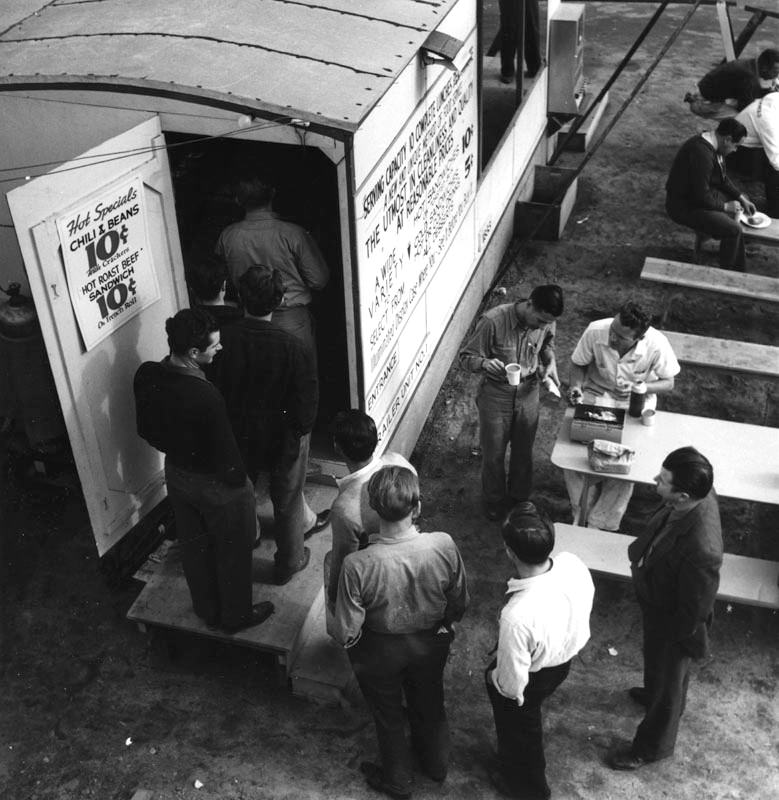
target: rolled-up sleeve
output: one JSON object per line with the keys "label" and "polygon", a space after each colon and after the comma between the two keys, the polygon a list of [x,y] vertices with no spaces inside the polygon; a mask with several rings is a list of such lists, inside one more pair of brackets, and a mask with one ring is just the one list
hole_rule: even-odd
{"label": "rolled-up sleeve", "polygon": [[500,694],[510,699],[516,700],[518,705],[524,705],[524,690],[528,683],[533,644],[530,632],[522,626],[508,623],[501,617],[497,658],[497,665],[492,674],[492,680],[495,687]]}
{"label": "rolled-up sleeve", "polygon": [[473,334],[468,340],[459,355],[459,363],[462,368],[471,372],[479,372],[485,359],[491,358],[492,346],[494,335],[494,326],[491,320],[482,317],[478,322]]}

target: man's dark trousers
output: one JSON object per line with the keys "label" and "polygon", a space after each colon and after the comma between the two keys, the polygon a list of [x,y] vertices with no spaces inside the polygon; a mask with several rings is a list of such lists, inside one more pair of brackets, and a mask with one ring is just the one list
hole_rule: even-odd
{"label": "man's dark trousers", "polygon": [[723,211],[716,211],[704,209],[690,209],[681,207],[677,204],[667,203],[666,208],[669,217],[676,223],[706,234],[720,241],[719,258],[719,265],[726,269],[736,269],[743,270],[745,266],[745,253],[743,233],[740,223],[733,217]]}
{"label": "man's dark trousers", "polygon": [[209,624],[235,628],[245,623],[252,609],[252,549],[256,534],[255,500],[253,490],[248,480],[238,486],[230,486],[211,476],[194,473],[177,468],[166,459],[165,472],[168,494],[174,514],[184,573],[190,592],[195,613]]}
{"label": "man's dark trousers", "polygon": [[399,792],[410,791],[412,780],[412,754],[406,735],[405,726],[406,714],[401,703],[405,694],[408,720],[411,731],[411,744],[426,774],[435,780],[444,780],[447,771],[449,752],[449,731],[444,706],[443,673],[450,647],[452,636],[448,631],[440,633],[433,631],[408,634],[379,634],[364,628],[359,642],[347,650],[356,677],[375,722],[385,782]]}
{"label": "man's dark trousers", "polygon": [[488,675],[495,667],[497,662],[493,660],[485,674],[487,692],[492,705],[498,744],[498,757],[501,767],[501,772],[511,790],[527,800],[545,800],[552,795],[545,774],[546,763],[543,746],[543,730],[541,708],[542,702],[553,693],[569,674],[571,660],[562,664],[530,673],[529,682],[525,688],[523,705],[519,706],[515,700],[504,696],[498,692]]}
{"label": "man's dark trousers", "polygon": [[659,613],[646,604],[641,602],[643,625],[644,677],[644,686],[648,694],[648,705],[645,717],[638,727],[632,747],[634,753],[652,762],[673,755],[680,719],[685,708],[691,658],[678,643],[674,643],[667,638],[669,624],[667,615]]}
{"label": "man's dark trousers", "polygon": [[[482,454],[482,492],[485,503],[492,505],[500,504],[505,500],[507,492],[513,502],[527,501],[532,488],[533,470],[533,447],[538,425],[539,411],[539,386],[535,375],[523,380],[519,386],[499,385],[485,378],[477,398]],[[511,448],[509,464],[508,485],[506,480],[505,455],[509,444]]]}
{"label": "man's dark trousers", "polygon": [[[501,75],[508,77],[513,76],[515,72],[515,63],[519,22],[520,0],[499,0],[500,16],[500,41]],[[539,0],[525,0],[524,7],[524,58],[529,77],[533,77],[537,74],[541,67]]]}

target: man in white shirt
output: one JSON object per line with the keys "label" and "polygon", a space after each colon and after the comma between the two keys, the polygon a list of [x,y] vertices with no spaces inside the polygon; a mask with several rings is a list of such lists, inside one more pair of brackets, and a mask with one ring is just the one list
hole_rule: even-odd
{"label": "man in white shirt", "polygon": [[739,148],[733,159],[736,166],[745,171],[745,158],[748,162],[757,151],[759,169],[764,185],[766,200],[765,214],[773,218],[779,218],[779,92],[774,91],[751,103],[737,115],[736,120],[746,128],[746,135],[739,143]]}
{"label": "man in white shirt", "polygon": [[555,537],[553,523],[529,502],[517,505],[503,524],[502,532],[507,554],[517,575],[508,581],[508,598],[501,613],[497,656],[485,673],[487,691],[492,705],[498,741],[498,768],[490,776],[500,793],[525,800],[546,800],[552,796],[545,774],[546,763],[543,749],[541,704],[567,677],[573,657],[584,647],[590,636],[589,620],[595,589],[588,568],[572,553],[561,553],[551,560]]}
{"label": "man in white shirt", "polygon": [[332,549],[325,557],[325,582],[327,593],[328,623],[334,611],[342,563],[347,555],[367,546],[369,536],[379,532],[379,516],[369,505],[367,489],[368,480],[383,466],[404,466],[416,475],[416,470],[402,455],[388,451],[380,456],[375,454],[378,438],[375,422],[370,416],[357,409],[351,409],[337,414],[332,424],[333,441],[336,454],[344,457],[348,471],[346,476],[337,481],[339,492],[332,506],[330,517],[332,532]]}
{"label": "man in white shirt", "polygon": [[[573,404],[582,403],[627,409],[632,383],[643,382],[647,389],[645,408],[655,408],[658,394],[673,390],[675,377],[680,371],[680,366],[666,337],[650,325],[649,316],[635,303],[628,301],[620,309],[615,317],[598,320],[589,325],[578,342],[571,358],[569,401]],[[633,491],[633,482],[611,478],[595,479],[591,477],[591,502],[588,520],[589,527],[613,531],[618,530]],[[579,520],[585,481],[582,473],[565,469],[564,476],[572,508],[574,524]]]}

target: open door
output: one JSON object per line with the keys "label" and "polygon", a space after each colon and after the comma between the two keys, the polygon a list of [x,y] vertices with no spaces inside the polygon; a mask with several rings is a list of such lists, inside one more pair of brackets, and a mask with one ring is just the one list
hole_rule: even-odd
{"label": "open door", "polygon": [[164,321],[188,303],[170,173],[158,116],[102,144],[52,172],[8,193],[8,200],[42,330],[99,554],[103,554],[165,497],[161,456],[136,435],[132,380],[141,361],[161,359],[167,352]]}

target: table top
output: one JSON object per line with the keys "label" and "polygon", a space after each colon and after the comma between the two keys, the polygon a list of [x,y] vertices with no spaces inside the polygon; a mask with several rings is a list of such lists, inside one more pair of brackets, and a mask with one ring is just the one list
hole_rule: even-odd
{"label": "table top", "polygon": [[[626,415],[622,443],[636,452],[630,474],[608,476],[618,479],[651,484],[658,473],[665,457],[672,451],[680,447],[692,445],[710,460],[714,469],[714,488],[720,496],[746,500],[779,504],[779,428],[768,427],[661,411],[657,411],[654,426],[643,426],[640,420]],[[570,441],[570,424],[574,409],[568,408],[551,455],[552,463],[561,468],[601,476],[589,468],[586,444]]]}
{"label": "table top", "polygon": [[755,228],[742,222],[742,230],[745,238],[751,241],[760,242],[764,244],[779,245],[779,219],[772,219],[771,224],[763,228]]}

